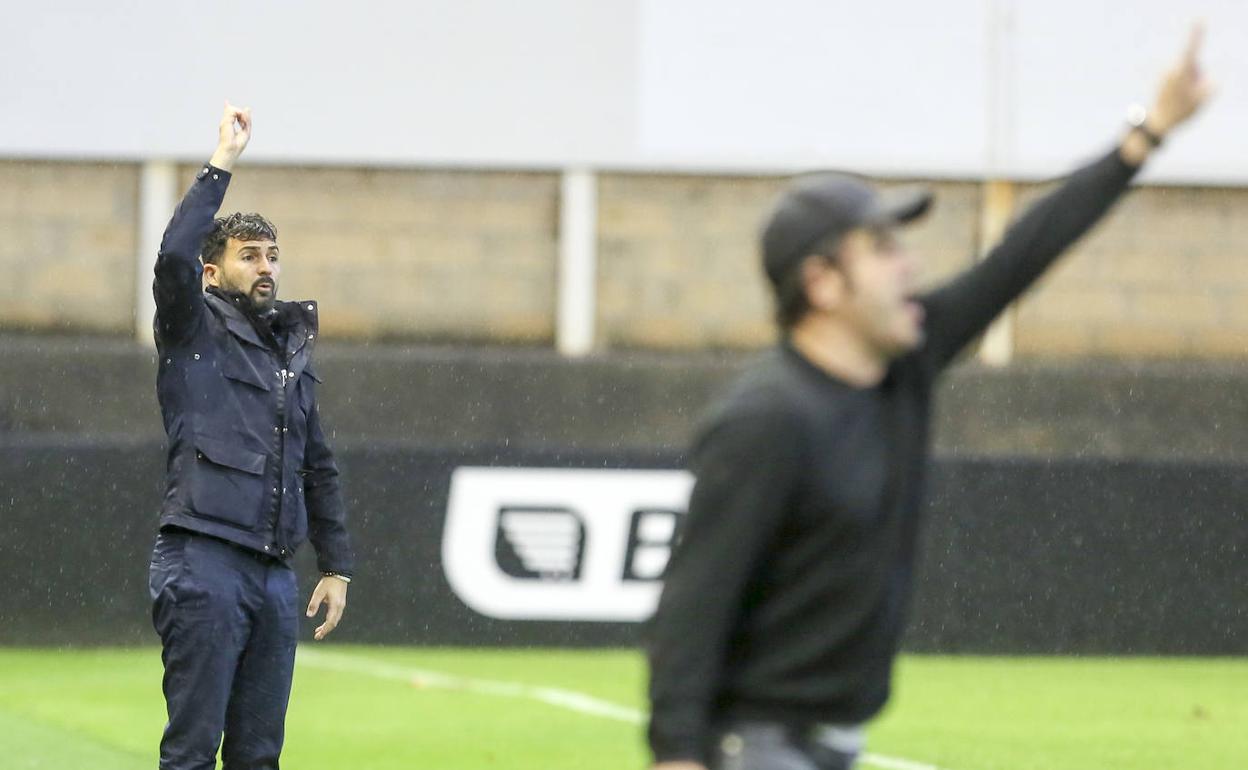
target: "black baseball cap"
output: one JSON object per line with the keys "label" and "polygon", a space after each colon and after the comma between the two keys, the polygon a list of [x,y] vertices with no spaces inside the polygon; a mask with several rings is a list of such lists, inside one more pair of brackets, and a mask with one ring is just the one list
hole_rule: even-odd
{"label": "black baseball cap", "polygon": [[782,193],[765,224],[761,237],[764,268],[773,285],[778,285],[789,269],[811,253],[812,248],[829,236],[841,236],[856,228],[898,225],[913,221],[928,211],[935,197],[929,188],[907,187],[880,193],[860,178],[836,173],[817,173],[798,178]]}

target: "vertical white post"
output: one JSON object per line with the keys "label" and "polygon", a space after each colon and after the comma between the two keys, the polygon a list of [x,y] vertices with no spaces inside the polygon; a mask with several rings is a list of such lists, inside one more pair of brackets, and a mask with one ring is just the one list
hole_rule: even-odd
{"label": "vertical white post", "polygon": [[150,347],[154,346],[152,328],[155,306],[152,291],[153,271],[162,235],[177,200],[177,168],[175,163],[162,161],[143,162],[140,173],[138,239],[138,252],[136,256],[135,303],[135,336],[140,343]]}
{"label": "vertical white post", "polygon": [[564,356],[575,357],[587,355],[594,348],[596,319],[597,203],[596,174],[588,169],[569,169],[563,173],[561,183],[559,242],[558,298],[556,328],[556,347]]}
{"label": "vertical white post", "polygon": [[[993,246],[1000,241],[1015,209],[1017,193],[1016,184],[1007,181],[991,180],[984,183],[979,225],[981,258]],[[978,353],[979,360],[986,365],[1000,367],[1008,365],[1013,358],[1014,348],[1014,324],[1015,307],[1011,305],[990,325],[983,338]]]}
{"label": "vertical white post", "polygon": [[[1011,3],[1000,0],[988,0],[987,83],[988,153],[987,162],[990,178],[983,184],[980,214],[980,258],[999,241],[1013,213],[1016,196],[1015,185],[998,179],[1013,155],[1014,141],[1014,88],[1016,81],[1013,68],[1014,20]],[[990,366],[1005,366],[1012,360],[1014,351],[1014,309],[1011,305],[986,331],[978,351],[979,361]]]}

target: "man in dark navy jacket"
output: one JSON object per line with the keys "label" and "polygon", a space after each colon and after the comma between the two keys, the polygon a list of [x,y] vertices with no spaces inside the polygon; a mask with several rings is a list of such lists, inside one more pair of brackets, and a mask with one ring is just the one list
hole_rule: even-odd
{"label": "man in dark navy jacket", "polygon": [[150,571],[154,623],[163,643],[164,689],[169,718],[161,744],[161,770],[214,769],[218,747],[227,770],[278,769],[298,631],[298,593],[290,558],[305,538],[313,542],[322,576],[307,608],[309,618],[327,605],[326,620],[313,634],[320,641],[335,628],[342,614],[353,565],[337,469],[320,424],[311,356],[319,329],[315,302],[277,302],[280,266],[275,227],[259,214],[237,214],[214,220],[231,178],[230,171],[250,139],[251,111],[227,105],[219,129],[219,145],[176,210],[164,234],[155,269],[155,336],[159,354],[158,395],[168,439],[167,483]]}

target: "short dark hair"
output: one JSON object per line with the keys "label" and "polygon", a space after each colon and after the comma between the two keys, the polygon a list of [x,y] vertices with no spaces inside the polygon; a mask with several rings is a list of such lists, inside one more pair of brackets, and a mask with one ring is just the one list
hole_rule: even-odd
{"label": "short dark hair", "polygon": [[[811,309],[803,278],[803,267],[807,261],[803,258],[791,264],[778,276],[778,280],[774,283],[775,303],[775,318],[782,330],[789,330],[806,316]],[[821,239],[809,251],[808,256],[816,256],[822,258],[829,265],[838,265],[842,238],[840,233]]]}
{"label": "short dark hair", "polygon": [[246,241],[253,240],[277,240],[277,231],[274,225],[265,217],[257,213],[240,213],[214,219],[213,228],[205,238],[201,250],[201,259],[206,264],[216,264],[224,252],[225,246],[229,238]]}

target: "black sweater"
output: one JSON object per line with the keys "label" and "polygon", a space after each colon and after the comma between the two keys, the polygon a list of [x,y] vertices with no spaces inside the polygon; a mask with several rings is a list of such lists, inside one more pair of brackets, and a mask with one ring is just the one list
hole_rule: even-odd
{"label": "black sweater", "polygon": [[859,723],[878,713],[888,698],[892,663],[900,641],[913,581],[933,382],[946,365],[1073,242],[1089,229],[1125,190],[1136,169],[1126,164],[1116,151],[1079,170],[1020,219],[984,261],[921,299],[926,311],[925,341],[920,348],[893,363],[879,386],[860,390],[827,375],[785,342],[764,356],[712,410],[692,450],[691,466],[697,478],[682,541],[674,553],[659,607],[647,630],[652,710],[649,738],[656,760],[705,759],[711,725],[716,719],[748,718],[793,722]]}

